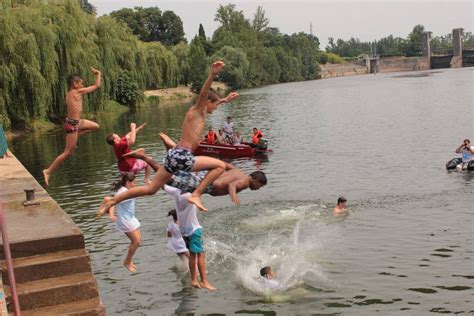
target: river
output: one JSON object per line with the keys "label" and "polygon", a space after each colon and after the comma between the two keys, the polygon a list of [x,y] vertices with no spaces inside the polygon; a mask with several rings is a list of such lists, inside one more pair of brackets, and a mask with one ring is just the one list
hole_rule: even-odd
{"label": "river", "polygon": [[[228,115],[232,116],[237,129],[248,138],[254,125],[264,131],[274,152],[266,160],[244,159],[231,161],[247,172],[262,170],[268,175],[268,185],[257,191],[241,192],[241,207],[233,206],[228,197],[205,197],[203,201],[211,210],[200,216],[206,249],[208,278],[218,291],[197,290],[190,287],[189,277],[178,262],[177,256],[166,248],[167,211],[173,207],[172,199],[163,192],[137,200],[137,215],[142,225],[143,242],[135,257],[138,273],[130,274],[122,265],[129,241],[105,218],[96,221],[95,214],[102,198],[111,192],[111,184],[117,177],[115,160],[111,147],[104,142],[108,132],[126,133],[130,121],[149,123],[137,140],[137,147],[144,147],[159,161],[166,152],[157,135],[163,130],[176,139],[179,135],[182,119],[189,105],[158,106],[99,117],[101,129],[80,139],[75,155],[52,176],[48,192],[74,220],[83,232],[107,315],[229,314],[290,315],[294,314],[365,315],[374,313],[420,315],[432,312],[469,314],[474,312],[473,173],[446,172],[444,164],[455,156],[454,151],[464,138],[473,138],[473,68],[456,70],[369,75],[274,85],[241,91],[241,97],[208,117],[209,126],[220,127]],[[10,148],[36,179],[41,179],[41,172],[64,147],[64,133],[59,129],[15,139]],[[282,288],[276,291],[268,290],[257,274],[264,265],[273,265]],[[340,194],[348,199],[348,215],[335,217],[331,210]]]}

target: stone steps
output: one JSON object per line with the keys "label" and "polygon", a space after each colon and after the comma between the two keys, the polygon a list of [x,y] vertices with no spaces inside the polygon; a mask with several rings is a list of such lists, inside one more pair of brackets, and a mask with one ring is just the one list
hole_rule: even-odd
{"label": "stone steps", "polygon": [[[21,310],[26,310],[37,309],[45,307],[98,298],[98,293],[96,281],[92,273],[87,272],[52,278],[39,280],[22,283],[17,283],[17,291]],[[5,286],[5,293],[7,305],[11,305],[10,288]],[[10,311],[10,306],[8,306]]]}
{"label": "stone steps", "polygon": [[100,316],[105,315],[105,310],[98,298],[92,299],[79,301],[70,303],[57,305],[49,307],[42,308],[24,311],[22,311],[22,316],[47,316],[56,315],[79,316]]}
{"label": "stone steps", "polygon": [[[13,259],[13,265],[15,274],[16,282],[21,283],[78,273],[90,272],[91,269],[89,256],[85,249],[73,249],[75,250],[63,251],[42,255]],[[5,262],[0,260],[0,268],[2,272],[4,286],[9,284]]]}

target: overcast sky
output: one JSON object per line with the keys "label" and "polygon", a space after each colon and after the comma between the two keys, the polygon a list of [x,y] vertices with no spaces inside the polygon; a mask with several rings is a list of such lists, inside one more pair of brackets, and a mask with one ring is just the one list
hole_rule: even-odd
{"label": "overcast sky", "polygon": [[176,13],[182,20],[187,39],[191,40],[198,31],[199,23],[203,24],[207,36],[211,37],[214,31],[219,25],[213,20],[219,4],[235,3],[238,10],[242,10],[247,18],[251,18],[259,5],[263,7],[272,27],[278,27],[282,33],[290,34],[302,31],[310,33],[310,22],[314,33],[320,40],[322,50],[326,47],[328,37],[347,39],[354,36],[364,41],[369,41],[390,35],[406,37],[415,24],[422,24],[435,35],[444,35],[459,27],[472,32],[474,28],[474,22],[473,1],[459,1],[455,0],[439,1],[419,0],[415,1],[401,0],[388,1],[384,0],[364,1],[348,0],[342,1],[336,0],[330,1],[312,0],[301,1],[263,0],[235,0],[231,1],[175,0],[154,1],[150,0],[89,0],[96,8],[99,16],[121,8],[138,6],[147,7],[158,7],[163,11],[170,10]]}

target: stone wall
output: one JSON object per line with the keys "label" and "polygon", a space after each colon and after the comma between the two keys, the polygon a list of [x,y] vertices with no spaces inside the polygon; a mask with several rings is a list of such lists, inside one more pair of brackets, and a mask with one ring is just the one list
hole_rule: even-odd
{"label": "stone wall", "polygon": [[429,64],[429,60],[424,57],[384,57],[379,59],[378,72],[384,73],[385,72],[413,71],[422,70],[430,70]]}
{"label": "stone wall", "polygon": [[358,75],[367,73],[367,67],[361,65],[350,63],[345,63],[341,64],[330,64],[320,65],[321,70],[320,75],[321,73],[321,78],[328,78],[344,76]]}

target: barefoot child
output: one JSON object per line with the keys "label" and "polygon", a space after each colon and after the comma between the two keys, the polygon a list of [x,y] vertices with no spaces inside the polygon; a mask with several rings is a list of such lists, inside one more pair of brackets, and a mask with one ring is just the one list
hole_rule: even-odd
{"label": "barefoot child", "polygon": [[[140,245],[141,241],[140,223],[135,216],[135,199],[129,199],[129,200],[122,202],[109,210],[109,218],[116,223],[116,229],[126,234],[131,241],[126,258],[123,263],[126,268],[131,272],[136,272],[136,267],[132,261],[133,256]],[[123,194],[135,186],[135,174],[131,173],[127,173],[122,176],[116,196]]]}
{"label": "barefoot child", "polygon": [[128,172],[132,172],[135,174],[145,169],[145,175],[144,182],[148,184],[151,171],[151,167],[147,165],[147,163],[142,160],[131,157],[124,157],[123,155],[131,152],[130,147],[134,145],[136,139],[136,135],[146,126],[146,122],[137,128],[135,123],[130,123],[130,132],[122,137],[114,133],[108,134],[106,138],[106,142],[113,147],[114,153],[117,159],[117,166],[119,171],[122,175]]}
{"label": "barefoot child", "polygon": [[83,80],[77,75],[71,75],[68,79],[68,86],[69,90],[66,95],[67,115],[64,126],[66,133],[66,145],[64,150],[53,162],[48,168],[43,170],[44,181],[48,187],[49,183],[49,178],[54,171],[68,158],[73,154],[78,140],[78,137],[90,132],[94,131],[100,127],[97,123],[84,119],[80,118],[83,107],[82,108],[83,95],[90,93],[101,87],[101,71],[91,67],[92,73],[96,76],[96,81],[93,85],[83,88]]}
{"label": "barefoot child", "polygon": [[185,257],[189,259],[189,253],[182,235],[179,228],[177,214],[176,209],[169,210],[168,216],[172,216],[173,220],[168,224],[167,231],[168,242],[167,245],[168,249],[169,249],[176,253],[182,261],[185,261]]}
{"label": "barefoot child", "polygon": [[234,92],[230,93],[225,99],[219,100],[218,96],[214,93],[209,93],[210,87],[214,78],[221,70],[224,66],[224,62],[218,61],[212,64],[211,71],[200,92],[195,105],[188,110],[183,121],[181,138],[176,147],[169,150],[163,161],[163,168],[159,168],[157,173],[152,182],[148,185],[136,187],[122,195],[112,198],[106,197],[99,209],[98,214],[100,216],[107,211],[110,207],[127,199],[145,195],[151,195],[155,193],[167,183],[171,178],[173,174],[179,171],[193,171],[210,170],[204,179],[196,189],[189,197],[189,202],[194,204],[202,210],[208,210],[203,206],[200,198],[206,187],[222,174],[226,168],[225,163],[217,159],[204,156],[199,156],[195,157],[192,152],[197,148],[205,123],[205,119],[206,113],[211,113],[222,103],[231,101],[239,96]]}
{"label": "barefoot child", "polygon": [[[205,288],[212,291],[217,289],[209,283],[207,279],[205,256],[203,246],[202,227],[199,223],[197,216],[197,208],[195,204],[190,204],[188,201],[190,193],[183,193],[178,189],[165,185],[164,190],[175,199],[177,219],[179,224],[179,227],[190,253],[189,260],[189,266],[191,277],[191,283],[194,288]],[[198,282],[196,267],[196,262],[201,278],[201,283]]]}

